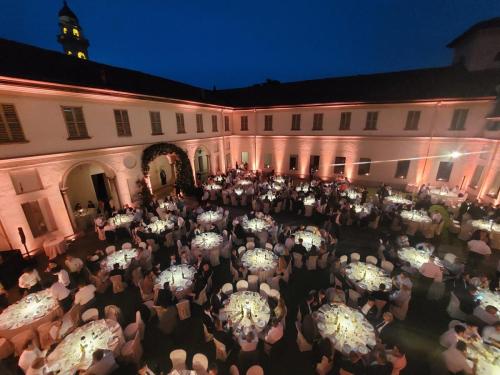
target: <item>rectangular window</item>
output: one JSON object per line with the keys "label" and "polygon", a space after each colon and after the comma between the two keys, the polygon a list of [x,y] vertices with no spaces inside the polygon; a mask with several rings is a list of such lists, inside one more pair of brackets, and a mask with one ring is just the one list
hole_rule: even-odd
{"label": "rectangular window", "polygon": [[296,155],[290,155],[289,162],[289,170],[292,171],[296,171],[298,168],[298,156]]}
{"label": "rectangular window", "polygon": [[320,156],[318,155],[310,155],[310,166],[309,166],[311,174],[318,170],[320,165]]}
{"label": "rectangular window", "polygon": [[395,174],[395,178],[406,179],[409,170],[410,164],[410,160],[401,160],[397,162],[396,170]]}
{"label": "rectangular window", "polygon": [[420,117],[420,111],[408,111],[407,116],[405,127],[405,130],[418,130],[418,126]]}
{"label": "rectangular window", "polygon": [[315,113],[313,116],[313,125],[312,130],[315,131],[319,131],[323,130],[323,113]]}
{"label": "rectangular window", "polygon": [[211,116],[212,122],[212,132],[218,132],[218,126],[217,115],[213,115]]}
{"label": "rectangular window", "polygon": [[132,135],[129,121],[128,112],[127,110],[114,110],[114,114],[117,131],[117,135],[120,137],[124,137],[126,136],[128,137]]}
{"label": "rectangular window", "polygon": [[68,139],[74,139],[89,138],[83,113],[82,107],[74,107],[62,106],[63,115],[68,133]]}
{"label": "rectangular window", "polygon": [[196,122],[197,132],[200,133],[204,132],[203,125],[203,118],[202,114],[196,114]]}
{"label": "rectangular window", "polygon": [[500,192],[500,171],[497,171],[494,181],[491,184],[488,190],[488,191],[487,195],[495,199],[497,198]]}
{"label": "rectangular window", "polygon": [[16,111],[14,105],[10,104],[2,104],[0,110],[0,143],[5,142],[22,142],[26,140]]}
{"label": "rectangular window", "polygon": [[366,121],[365,125],[365,129],[363,130],[377,130],[378,111],[371,111],[367,113]]}
{"label": "rectangular window", "polygon": [[500,130],[500,121],[488,121],[487,126],[487,130],[490,131],[496,131]]}
{"label": "rectangular window", "polygon": [[227,170],[228,170],[232,168],[231,161],[231,155],[232,154],[228,153],[225,155],[226,169]]}
{"label": "rectangular window", "polygon": [[455,109],[453,113],[453,115],[449,130],[465,130],[465,124],[468,113],[468,109]]}
{"label": "rectangular window", "polygon": [[266,168],[270,168],[272,164],[272,155],[271,153],[268,153],[264,154],[264,167]]}
{"label": "rectangular window", "polygon": [[248,131],[248,116],[241,116],[240,123],[240,130],[243,131]]}
{"label": "rectangular window", "polygon": [[264,118],[264,131],[272,131],[273,129],[273,116],[271,115],[265,115]]}
{"label": "rectangular window", "polygon": [[243,164],[248,163],[249,157],[249,153],[245,151],[244,150],[241,154],[241,160]]}
{"label": "rectangular window", "polygon": [[291,130],[295,131],[299,131],[300,129],[301,115],[299,114],[293,114],[292,117],[292,121]]}
{"label": "rectangular window", "polygon": [[436,178],[437,181],[443,181],[447,182],[449,181],[453,165],[453,163],[451,162],[440,162],[437,173]]}
{"label": "rectangular window", "polygon": [[184,117],[183,113],[176,113],[176,120],[177,130],[177,134],[181,134],[186,133],[185,126]]}
{"label": "rectangular window", "polygon": [[475,189],[478,187],[480,179],[482,175],[484,168],[484,166],[482,165],[477,165],[475,169],[472,177],[468,186],[474,189]]}
{"label": "rectangular window", "polygon": [[359,160],[360,164],[358,164],[358,175],[365,175],[365,176],[369,175],[371,166],[371,159],[369,158],[360,158]]}
{"label": "rectangular window", "polygon": [[224,129],[226,132],[230,131],[229,116],[224,116]]}
{"label": "rectangular window", "polygon": [[163,134],[161,121],[160,112],[156,111],[149,111],[150,115],[151,127],[152,135],[161,135]]}
{"label": "rectangular window", "polygon": [[333,172],[334,170],[334,174],[344,174],[345,172],[345,168],[346,158],[344,157],[335,157],[334,167]]}
{"label": "rectangular window", "polygon": [[339,130],[350,130],[351,118],[351,112],[341,112],[340,123]]}

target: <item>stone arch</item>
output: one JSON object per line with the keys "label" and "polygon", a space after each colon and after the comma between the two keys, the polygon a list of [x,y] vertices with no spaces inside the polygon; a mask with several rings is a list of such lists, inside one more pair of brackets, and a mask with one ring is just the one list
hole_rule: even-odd
{"label": "stone arch", "polygon": [[148,177],[150,168],[149,165],[155,158],[161,155],[166,155],[171,158],[173,163],[175,166],[175,173],[177,186],[186,193],[192,193],[194,186],[193,171],[188,156],[184,150],[174,144],[168,143],[156,143],[144,149],[142,157],[142,170],[145,177]]}
{"label": "stone arch", "polygon": [[61,180],[60,185],[60,190],[64,190],[68,189],[67,182],[68,177],[73,170],[79,166],[90,164],[96,164],[100,166],[103,170],[106,176],[110,179],[114,179],[116,175],[113,169],[106,164],[100,161],[91,159],[89,160],[80,161],[70,166],[64,173]]}

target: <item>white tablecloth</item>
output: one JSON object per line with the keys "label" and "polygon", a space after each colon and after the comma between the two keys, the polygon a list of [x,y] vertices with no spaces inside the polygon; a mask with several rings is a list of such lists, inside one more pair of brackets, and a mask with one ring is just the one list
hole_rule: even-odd
{"label": "white tablecloth", "polygon": [[222,237],[216,233],[210,232],[205,232],[207,233],[202,233],[194,238],[191,243],[191,249],[194,256],[201,254],[203,255],[204,259],[209,260],[214,267],[219,264],[220,247],[221,247],[223,239]]}
{"label": "white tablecloth", "polygon": [[193,285],[193,281],[196,271],[193,267],[187,265],[181,264],[183,265],[172,266],[165,270],[161,272],[156,281],[155,288],[158,289],[163,289],[164,282],[169,282],[171,290],[173,291],[177,298],[181,298],[185,295],[191,291]]}
{"label": "white tablecloth", "polygon": [[113,268],[113,264],[118,263],[121,269],[127,269],[131,262],[131,260],[137,256],[137,249],[123,249],[116,252],[107,256],[101,263],[104,268],[110,272]]}
{"label": "white tablecloth", "polygon": [[232,326],[236,335],[247,332],[253,327],[258,331],[262,331],[268,323],[270,318],[270,309],[267,302],[259,293],[248,291],[240,291],[232,294],[225,302],[223,313],[227,319],[231,321]]}
{"label": "white tablecloth", "polygon": [[277,267],[278,257],[271,251],[259,248],[256,248],[251,250],[247,250],[242,256],[241,260],[243,266],[247,268],[251,274],[258,275],[260,282],[264,282],[273,276]]}
{"label": "white tablecloth", "polygon": [[378,290],[381,283],[385,284],[387,292],[392,288],[392,280],[384,270],[374,265],[361,262],[353,262],[348,265],[346,269],[346,273],[349,279],[362,291],[368,291],[370,292]]}
{"label": "white tablecloth", "polygon": [[55,238],[50,238],[44,241],[43,244],[44,251],[45,253],[49,259],[53,259],[58,256],[58,255],[63,254],[66,252],[66,241],[64,237],[60,236]]}
{"label": "white tablecloth", "polygon": [[314,245],[319,249],[320,246],[322,241],[322,237],[319,234],[313,233],[309,231],[297,231],[294,233],[295,239],[295,243],[298,245],[300,237],[303,241],[303,245],[306,249],[308,252],[311,248],[313,244]]}

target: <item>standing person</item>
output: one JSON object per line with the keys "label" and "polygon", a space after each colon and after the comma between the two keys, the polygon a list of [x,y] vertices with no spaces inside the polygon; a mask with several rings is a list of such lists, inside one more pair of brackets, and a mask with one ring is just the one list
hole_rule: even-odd
{"label": "standing person", "polygon": [[21,290],[24,290],[30,293],[36,292],[41,290],[41,279],[39,275],[38,271],[31,266],[24,268],[23,274],[19,277],[18,281],[18,285]]}

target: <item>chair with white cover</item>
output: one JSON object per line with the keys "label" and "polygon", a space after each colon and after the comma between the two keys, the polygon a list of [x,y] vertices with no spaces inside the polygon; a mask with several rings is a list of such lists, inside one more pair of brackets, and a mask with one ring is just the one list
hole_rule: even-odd
{"label": "chair with white cover", "polygon": [[166,234],[165,237],[164,245],[169,248],[175,246],[174,238],[173,233],[174,232],[170,232]]}
{"label": "chair with white cover", "polygon": [[115,294],[123,292],[125,289],[125,283],[123,283],[122,276],[120,275],[114,275],[110,277],[110,280],[112,284],[113,292]]}
{"label": "chair with white cover", "polygon": [[205,285],[205,286],[199,294],[197,300],[196,298],[193,302],[200,306],[203,306],[208,299],[207,294],[207,285]]}
{"label": "chair with white cover", "polygon": [[293,257],[293,267],[301,269],[303,266],[303,255],[299,253],[295,252],[292,253]]}
{"label": "chair with white cover", "polygon": [[136,311],[136,317],[135,322],[128,324],[126,328],[125,328],[123,332],[126,340],[132,340],[135,336],[138,331],[139,333],[141,341],[142,340],[144,336],[145,326],[140,313],[139,311],[140,310]]}
{"label": "chair with white cover", "polygon": [[0,360],[4,360],[11,356],[14,352],[14,348],[10,341],[5,338],[1,337],[0,338]]}
{"label": "chair with white cover", "polygon": [[297,321],[296,323],[297,337],[296,341],[300,352],[303,352],[312,351],[312,344],[311,344],[306,340],[301,331],[301,323]]}
{"label": "chair with white cover", "polygon": [[276,300],[277,302],[280,298],[280,293],[279,291],[275,289],[271,289],[269,292],[269,298],[272,298]]}
{"label": "chair with white cover", "polygon": [[304,208],[304,216],[307,217],[311,217],[313,213],[313,206],[307,205],[305,205]]}
{"label": "chair with white cover", "polygon": [[330,361],[326,356],[322,356],[321,361],[322,362],[317,363],[315,368],[318,375],[326,375],[330,373],[332,371],[333,367],[333,361]]}
{"label": "chair with white cover", "polygon": [[348,306],[355,308],[359,307],[358,306],[358,302],[362,295],[353,289],[349,289],[349,290],[348,297],[349,295],[348,302]]}
{"label": "chair with white cover", "polygon": [[317,269],[317,265],[318,257],[317,255],[311,255],[307,257],[306,266],[307,270],[315,270]]}
{"label": "chair with white cover", "polygon": [[[59,336],[60,328],[62,324],[62,320],[55,320],[55,321],[43,323],[36,328],[40,346],[40,349],[43,350],[49,349],[52,345],[59,342]],[[2,359],[1,354],[0,359]]]}
{"label": "chair with white cover", "polygon": [[229,354],[225,345],[221,342],[214,338],[213,342],[214,342],[216,354],[216,360],[220,361],[225,362]]}
{"label": "chair with white cover", "polygon": [[99,319],[99,313],[97,308],[91,308],[82,313],[82,314],[81,318],[84,323],[91,322],[89,321],[94,321]]}
{"label": "chair with white cover", "polygon": [[461,240],[466,241],[470,240],[471,237],[474,230],[473,226],[472,225],[472,220],[470,220],[464,221],[463,219],[462,223],[458,237]]}
{"label": "chair with white cover", "polygon": [[356,252],[350,254],[350,258],[351,262],[356,262],[360,260],[360,254]]}
{"label": "chair with white cover", "polygon": [[244,246],[240,246],[238,249],[238,255],[241,257],[244,252],[246,251],[246,247]]}
{"label": "chair with white cover", "polygon": [[258,365],[253,365],[247,370],[246,375],[264,375],[264,371],[262,367]]}
{"label": "chair with white cover", "polygon": [[248,288],[250,291],[254,291],[256,292],[258,291],[259,279],[258,275],[250,275],[252,274],[248,275]]}
{"label": "chair with white cover", "polygon": [[448,314],[451,318],[460,320],[464,321],[467,319],[467,315],[460,309],[460,302],[454,292],[450,292],[450,300],[446,310]]}
{"label": "chair with white cover", "polygon": [[176,304],[177,309],[179,318],[181,320],[189,319],[191,317],[190,302],[189,300],[185,299],[182,300]]}
{"label": "chair with white cover", "polygon": [[270,286],[266,283],[261,283],[259,287],[259,291],[261,296],[265,298],[267,298],[268,297],[271,290]]}
{"label": "chair with white cover", "polygon": [[107,305],[104,310],[105,314],[105,319],[108,319],[113,320],[121,324],[123,319],[122,318],[122,314],[121,310],[118,306],[114,305]]}
{"label": "chair with white cover", "polygon": [[456,220],[451,220],[449,225],[448,228],[448,229],[450,233],[459,234],[460,232],[461,227],[460,226],[460,222]]}
{"label": "chair with white cover", "polygon": [[377,265],[378,261],[378,260],[375,256],[371,256],[371,255],[366,257],[366,263],[373,264],[373,265]]}
{"label": "chair with white cover", "polygon": [[172,363],[172,368],[176,370],[182,370],[186,369],[186,362],[187,354],[185,350],[181,349],[176,349],[176,350],[171,351],[169,356]]}
{"label": "chair with white cover", "polygon": [[105,248],[105,253],[108,255],[113,254],[116,250],[116,246],[114,245],[110,245]]}
{"label": "chair with white cover", "polygon": [[192,362],[192,368],[197,374],[202,375],[207,374],[208,364],[208,359],[205,355],[200,353],[196,353],[193,357]]}
{"label": "chair with white cover", "polygon": [[456,255],[452,253],[446,253],[443,259],[443,260],[448,262],[448,263],[452,264],[454,263],[456,259]]}
{"label": "chair with white cover", "polygon": [[59,332],[59,337],[64,337],[71,332],[77,328],[80,322],[81,305],[77,304],[73,305],[69,311],[65,313],[62,319],[62,323]]}
{"label": "chair with white cover", "polygon": [[247,291],[248,289],[248,282],[245,280],[239,280],[236,284],[236,290],[239,291]]}
{"label": "chair with white cover", "polygon": [[230,283],[225,283],[221,288],[222,293],[227,296],[231,295],[233,292],[233,285]]}
{"label": "chair with white cover", "polygon": [[381,268],[385,271],[390,274],[394,269],[394,264],[392,262],[383,260],[381,263]]}
{"label": "chair with white cover", "polygon": [[340,263],[342,264],[346,264],[348,261],[348,256],[346,255],[342,255],[340,258]]}
{"label": "chair with white cover", "polygon": [[239,370],[237,366],[233,364],[233,365],[230,366],[229,370],[229,374],[232,375],[240,375]]}
{"label": "chair with white cover", "polygon": [[130,242],[126,242],[122,244],[122,249],[132,249],[132,244]]}
{"label": "chair with white cover", "polygon": [[246,247],[246,249],[251,250],[255,249],[255,244],[252,240],[252,242],[247,242]]}
{"label": "chair with white cover", "polygon": [[141,342],[140,332],[138,330],[133,338],[133,339],[128,341],[122,346],[121,351],[121,358],[126,362],[130,362],[135,364],[139,366],[142,358],[143,352],[143,348]]}
{"label": "chair with white cover", "polygon": [[39,346],[37,336],[34,330],[32,329],[27,329],[15,335],[14,337],[10,338],[10,341],[14,348],[14,352],[16,356],[20,356],[24,349],[27,343],[31,341],[35,343],[37,347]]}

